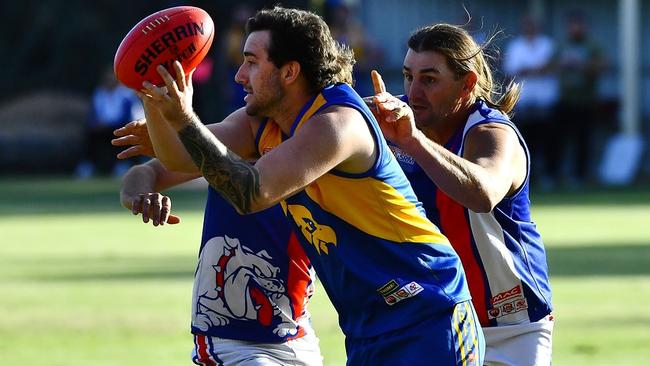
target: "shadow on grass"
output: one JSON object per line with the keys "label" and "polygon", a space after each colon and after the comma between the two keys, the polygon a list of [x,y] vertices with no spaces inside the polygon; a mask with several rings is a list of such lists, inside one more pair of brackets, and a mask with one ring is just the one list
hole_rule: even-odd
{"label": "shadow on grass", "polygon": [[551,276],[597,276],[620,275],[650,275],[650,245],[645,246],[637,245],[627,245],[622,243],[609,246],[588,246],[557,248],[559,247],[547,248],[547,256]]}
{"label": "shadow on grass", "polygon": [[[94,212],[119,212],[124,210],[120,205],[119,199],[120,179],[97,179],[86,181],[81,181],[68,178],[47,178],[49,177],[12,179],[0,177],[0,216],[40,214],[83,213]],[[532,200],[535,206],[546,206],[583,205],[592,206],[604,204],[611,205],[650,204],[650,188],[642,186],[621,188],[589,188],[578,191],[559,191],[546,193],[532,192]],[[205,188],[181,189],[169,191],[176,208],[203,210],[206,194]]]}
{"label": "shadow on grass", "polygon": [[[0,181],[0,216],[6,216],[42,214],[111,213],[124,211],[119,199],[120,182],[117,180],[105,179],[101,180],[80,181],[72,180],[46,180],[42,182],[24,181]],[[187,210],[202,210],[205,204],[206,190],[198,189],[175,189],[168,192],[174,202],[174,206]]]}
{"label": "shadow on grass", "polygon": [[[123,257],[75,258],[51,259],[45,264],[33,260],[15,264],[24,270],[29,268],[21,278],[46,282],[123,281],[162,280],[176,279],[183,280],[192,278],[197,260],[195,256],[170,256],[159,258]],[[551,276],[608,276],[617,275],[621,276],[650,275],[650,246],[630,245],[621,244],[610,246],[575,247],[567,248],[548,248],[547,253]]]}
{"label": "shadow on grass", "polygon": [[15,264],[26,274],[19,277],[33,280],[47,282],[74,282],[97,281],[130,281],[179,279],[180,280],[192,280],[197,261],[196,256],[167,256],[158,258],[124,257],[70,258],[48,259],[47,263],[34,260],[27,260]]}

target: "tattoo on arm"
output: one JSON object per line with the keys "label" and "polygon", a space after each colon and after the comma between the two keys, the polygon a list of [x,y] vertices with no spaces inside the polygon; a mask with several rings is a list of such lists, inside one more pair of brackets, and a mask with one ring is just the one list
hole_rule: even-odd
{"label": "tattoo on arm", "polygon": [[259,195],[259,173],[256,168],[226,148],[208,129],[201,125],[199,121],[193,120],[178,132],[180,139],[194,162],[210,185],[242,213],[250,213],[253,200]]}

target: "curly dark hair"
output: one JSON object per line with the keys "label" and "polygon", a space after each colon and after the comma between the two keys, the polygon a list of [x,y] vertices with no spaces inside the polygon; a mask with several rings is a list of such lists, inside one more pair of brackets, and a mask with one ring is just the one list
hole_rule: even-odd
{"label": "curly dark hair", "polygon": [[301,65],[301,69],[313,93],[317,93],[326,86],[340,82],[353,84],[352,69],[355,62],[353,51],[348,47],[334,40],[327,25],[321,17],[308,11],[284,8],[276,6],[272,9],[261,10],[248,20],[246,26],[247,35],[256,31],[270,31],[270,43],[268,51],[269,58],[278,68],[290,61],[296,61]]}

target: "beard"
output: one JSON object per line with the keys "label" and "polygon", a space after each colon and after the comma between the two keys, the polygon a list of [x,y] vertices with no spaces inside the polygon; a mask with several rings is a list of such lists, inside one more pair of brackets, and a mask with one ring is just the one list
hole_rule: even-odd
{"label": "beard", "polygon": [[279,79],[279,73],[273,72],[268,78],[264,80],[259,87],[255,88],[257,91],[254,90],[254,94],[250,94],[251,96],[245,107],[246,115],[260,117],[268,117],[273,110],[277,108],[284,95]]}

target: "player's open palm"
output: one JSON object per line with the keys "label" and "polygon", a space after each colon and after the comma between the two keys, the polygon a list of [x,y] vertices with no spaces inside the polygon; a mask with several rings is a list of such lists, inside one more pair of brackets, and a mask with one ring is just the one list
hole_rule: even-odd
{"label": "player's open palm", "polygon": [[151,143],[145,119],[139,119],[128,123],[124,126],[115,130],[113,133],[116,138],[110,141],[115,146],[125,147],[125,149],[119,152],[117,156],[118,159],[126,159],[137,156],[144,156],[155,157],[155,152]]}
{"label": "player's open palm", "polygon": [[416,129],[413,113],[410,107],[404,102],[386,91],[385,85],[380,75],[377,71],[373,70],[371,76],[375,93],[373,101],[376,108],[375,115],[377,118],[384,137],[388,140],[398,145],[402,145],[414,136]]}

